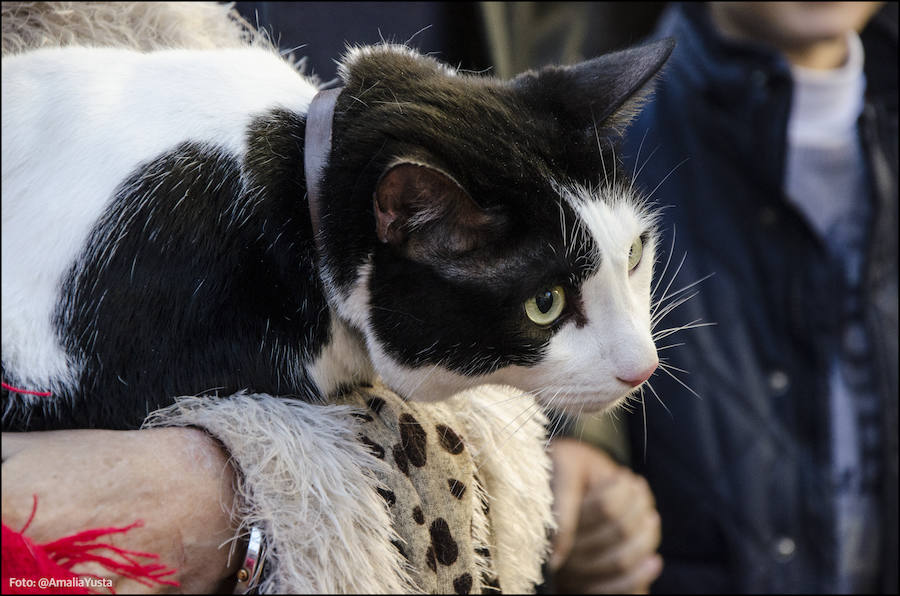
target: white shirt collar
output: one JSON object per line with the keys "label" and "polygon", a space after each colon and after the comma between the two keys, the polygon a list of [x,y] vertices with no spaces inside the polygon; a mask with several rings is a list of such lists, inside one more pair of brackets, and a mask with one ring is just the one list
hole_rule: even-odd
{"label": "white shirt collar", "polygon": [[827,145],[845,142],[851,136],[855,135],[857,121],[862,111],[865,91],[865,77],[863,73],[864,53],[859,35],[852,31],[848,36],[848,55],[844,64],[837,68],[825,70],[812,69],[796,66],[791,67],[794,83],[794,91],[788,127],[788,139],[791,144]]}

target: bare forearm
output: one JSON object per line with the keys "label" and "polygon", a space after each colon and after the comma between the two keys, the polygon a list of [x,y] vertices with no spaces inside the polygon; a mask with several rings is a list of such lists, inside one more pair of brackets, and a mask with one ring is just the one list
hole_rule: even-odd
{"label": "bare forearm", "polygon": [[[110,536],[111,543],[123,548],[159,554],[161,563],[178,570],[176,578],[184,592],[206,592],[216,590],[236,572],[238,558],[228,563],[228,545],[220,547],[235,534],[230,514],[233,501],[234,472],[219,444],[200,430],[185,428],[163,428],[138,431],[81,430],[2,434],[3,465],[2,490],[3,521],[12,528],[22,528],[31,512],[34,494],[38,497],[38,511],[26,534],[38,544],[94,527],[127,526],[140,518],[145,523],[123,535]],[[117,591],[147,591],[147,587],[115,577]]]}

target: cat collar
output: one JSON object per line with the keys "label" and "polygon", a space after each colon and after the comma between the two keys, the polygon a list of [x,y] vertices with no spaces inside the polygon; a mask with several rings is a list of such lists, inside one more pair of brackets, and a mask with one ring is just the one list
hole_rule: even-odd
{"label": "cat collar", "polygon": [[332,125],[335,106],[342,87],[319,90],[312,100],[307,113],[304,146],[304,163],[308,202],[313,234],[317,249],[321,255],[320,219],[322,195],[322,180],[332,147]]}

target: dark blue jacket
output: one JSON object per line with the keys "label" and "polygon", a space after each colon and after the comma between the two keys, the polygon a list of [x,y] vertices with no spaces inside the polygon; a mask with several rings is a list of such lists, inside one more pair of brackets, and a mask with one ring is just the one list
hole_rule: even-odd
{"label": "dark blue jacket", "polygon": [[[830,356],[840,338],[839,310],[843,276],[820,239],[784,197],[786,130],[792,91],[789,67],[781,56],[758,47],[727,43],[714,33],[702,4],[673,5],[663,16],[656,36],[674,36],[678,43],[650,104],[628,131],[624,157],[628,173],[641,168],[637,182],[660,202],[665,209],[663,249],[667,252],[674,227],[675,248],[663,288],[684,252],[688,254],[672,290],[714,272],[715,276],[699,285],[700,294],[666,319],[663,328],[700,318],[718,325],[682,332],[660,343],[687,344],[659,352],[670,364],[691,372],[678,376],[702,397],[696,397],[660,371],[650,381],[669,411],[647,392],[646,435],[640,409],[629,420],[633,466],[649,480],[662,516],[664,572],[652,589],[662,592],[827,592],[833,589],[835,529],[831,506],[828,401]],[[864,284],[865,319],[874,341],[879,393],[883,406],[884,591],[897,592],[897,435],[898,347],[897,270],[897,14],[894,2],[886,15],[871,23],[862,36],[866,52],[867,100],[860,126],[874,190],[874,214]]]}

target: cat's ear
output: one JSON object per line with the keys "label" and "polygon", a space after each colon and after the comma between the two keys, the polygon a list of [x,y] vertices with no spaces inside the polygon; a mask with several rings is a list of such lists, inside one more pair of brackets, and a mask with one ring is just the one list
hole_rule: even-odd
{"label": "cat's ear", "polygon": [[378,181],[374,195],[374,209],[376,232],[379,241],[396,247],[415,260],[425,260],[438,254],[456,254],[476,249],[487,241],[500,222],[500,217],[481,208],[451,176],[433,167],[411,162],[401,162],[388,168]]}
{"label": "cat's ear", "polygon": [[635,117],[643,101],[652,90],[652,80],[666,62],[675,46],[674,38],[666,38],[658,41],[607,54],[571,66],[559,67],[548,67],[536,72],[525,73],[513,79],[512,85],[537,99],[547,109],[560,113],[574,126],[585,129],[592,126],[621,130]]}

